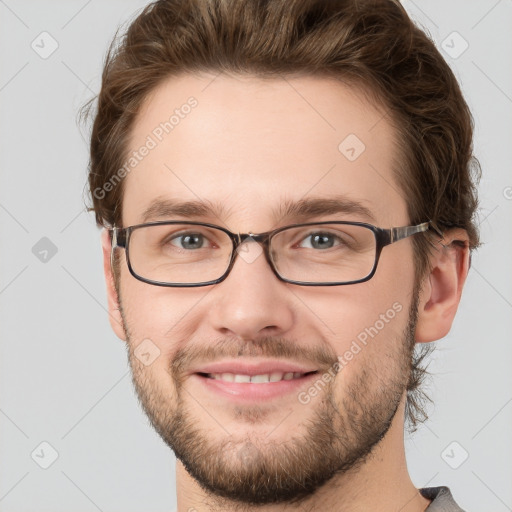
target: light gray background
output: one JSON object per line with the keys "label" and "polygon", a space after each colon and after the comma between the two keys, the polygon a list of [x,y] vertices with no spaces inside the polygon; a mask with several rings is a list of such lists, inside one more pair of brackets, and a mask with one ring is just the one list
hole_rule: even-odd
{"label": "light gray background", "polygon": [[[77,108],[99,90],[103,56],[118,24],[131,18],[146,2],[141,0],[96,0],[40,1],[0,0],[0,227],[1,231],[0,302],[0,511],[102,511],[143,512],[172,511],[175,507],[174,456],[148,425],[132,390],[124,346],[112,333],[107,318],[99,235],[91,214],[84,212],[83,192],[86,181],[87,145],[76,124]],[[501,512],[512,510],[511,425],[512,409],[511,362],[512,294],[511,263],[512,157],[512,77],[511,42],[512,0],[403,1],[411,16],[424,26],[442,49],[461,82],[476,121],[476,153],[482,165],[480,223],[484,245],[475,255],[460,308],[450,336],[438,342],[430,368],[433,374],[431,420],[407,441],[408,464],[416,486],[449,485],[459,504],[468,511],[491,510]],[[47,31],[59,47],[44,60],[31,46],[34,40],[40,53],[51,49],[52,40],[40,32]],[[58,252],[48,252],[45,263],[35,256],[49,244],[40,238],[49,238]],[[47,470],[38,465],[51,462],[51,449],[40,443],[48,442],[59,456]],[[451,32],[457,31],[470,47],[458,57],[465,41]]]}

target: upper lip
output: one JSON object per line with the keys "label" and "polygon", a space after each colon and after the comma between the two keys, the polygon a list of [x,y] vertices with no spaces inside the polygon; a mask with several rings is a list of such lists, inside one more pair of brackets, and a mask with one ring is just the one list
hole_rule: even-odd
{"label": "upper lip", "polygon": [[275,360],[266,360],[257,362],[251,362],[238,359],[234,360],[227,360],[219,361],[204,365],[195,369],[190,373],[218,374],[223,373],[242,374],[251,376],[258,375],[270,374],[274,372],[291,373],[305,373],[317,371],[317,368],[289,361]]}

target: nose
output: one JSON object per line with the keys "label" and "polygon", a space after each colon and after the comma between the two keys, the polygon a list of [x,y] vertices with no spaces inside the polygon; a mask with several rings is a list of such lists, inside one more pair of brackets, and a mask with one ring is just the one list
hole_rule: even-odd
{"label": "nose", "polygon": [[262,246],[251,238],[239,246],[233,266],[225,280],[217,284],[213,294],[213,305],[209,311],[211,323],[219,334],[234,336],[244,339],[252,339],[266,335],[281,335],[292,327],[294,319],[294,312],[292,306],[293,294],[286,288],[291,285],[279,280],[272,270],[265,257]]}

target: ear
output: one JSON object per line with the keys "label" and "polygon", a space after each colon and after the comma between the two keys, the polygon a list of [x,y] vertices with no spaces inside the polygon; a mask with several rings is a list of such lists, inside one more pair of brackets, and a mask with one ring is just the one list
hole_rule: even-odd
{"label": "ear", "polygon": [[115,288],[114,279],[111,263],[111,240],[110,235],[107,229],[104,229],[101,235],[104,273],[106,283],[108,306],[109,318],[111,326],[115,333],[121,340],[126,341],[127,337],[124,328],[119,306],[119,301],[117,292]]}
{"label": "ear", "polygon": [[469,243],[466,231],[461,229],[454,229],[446,232],[442,240],[437,243],[430,260],[431,272],[424,278],[420,295],[418,309],[418,319],[415,340],[420,343],[435,341],[447,335],[451,328],[460,300],[463,287],[466,279],[470,264]]}

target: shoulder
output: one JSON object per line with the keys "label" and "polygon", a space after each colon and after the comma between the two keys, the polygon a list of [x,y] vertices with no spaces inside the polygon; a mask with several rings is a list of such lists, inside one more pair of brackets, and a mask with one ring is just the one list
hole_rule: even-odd
{"label": "shoulder", "polygon": [[419,489],[419,490],[423,497],[432,500],[431,504],[427,508],[424,512],[465,512],[457,504],[454,499],[449,488],[445,486],[441,486],[437,487],[432,487]]}

